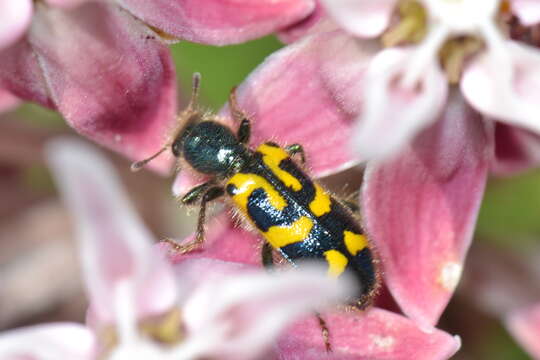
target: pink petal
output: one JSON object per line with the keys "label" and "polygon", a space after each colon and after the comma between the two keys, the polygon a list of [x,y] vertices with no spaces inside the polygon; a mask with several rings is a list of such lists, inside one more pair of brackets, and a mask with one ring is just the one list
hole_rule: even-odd
{"label": "pink petal", "polygon": [[[261,265],[261,254],[262,240],[253,232],[248,231],[239,224],[232,220],[232,216],[229,212],[225,211],[207,224],[204,245],[200,250],[196,250],[184,255],[175,254],[173,249],[166,244],[161,245],[169,251],[171,262],[177,263],[186,259],[195,258],[209,258],[232,262],[254,265]],[[192,235],[181,242],[186,243],[192,241],[196,235]]]}
{"label": "pink petal", "polygon": [[49,144],[47,151],[48,160],[59,187],[76,221],[80,252],[88,294],[95,315],[103,323],[112,322],[114,317],[115,292],[121,282],[128,282],[133,285],[136,311],[139,317],[152,314],[158,314],[171,309],[176,300],[176,286],[172,271],[166,261],[152,248],[153,238],[134,211],[111,166],[102,156],[89,146],[75,140],[63,139]]}
{"label": "pink petal", "polygon": [[519,309],[508,315],[505,321],[507,327],[510,332],[516,339],[534,359],[540,359],[540,304],[538,304],[525,308]]}
{"label": "pink petal", "polygon": [[280,360],[306,359],[315,360],[321,359],[350,360],[376,360],[380,359],[405,360],[425,360],[448,359],[459,350],[461,344],[459,337],[453,337],[443,331],[433,328],[422,330],[415,322],[394,313],[381,309],[373,308],[365,312],[357,311],[336,311],[324,313],[323,317],[329,329],[332,352],[326,354],[320,327],[316,318],[312,316],[296,323],[288,329],[281,337],[277,346]]}
{"label": "pink petal", "polygon": [[[81,133],[98,142],[137,160],[147,157],[161,147],[172,123],[176,109],[175,75],[169,52],[165,46],[149,38],[136,20],[114,6],[103,3],[92,2],[70,10],[46,7],[39,3],[29,36],[32,51],[38,59],[53,102],[71,126]],[[152,163],[155,168],[164,171],[170,167],[171,156],[163,156]]]}
{"label": "pink petal", "polygon": [[32,1],[28,0],[19,0],[15,1],[11,0],[0,0],[0,51],[16,42],[25,32],[31,21],[33,10]]}
{"label": "pink petal", "polygon": [[362,208],[367,231],[380,254],[387,286],[405,314],[421,324],[432,325],[436,323],[459,281],[465,255],[469,246],[486,180],[491,151],[488,135],[480,116],[466,105],[457,93],[452,93],[449,103],[439,121],[419,135],[415,141],[393,160],[383,164],[369,163],[362,195]]}
{"label": "pink petal", "polygon": [[94,343],[94,338],[92,333],[85,327],[81,325],[73,323],[51,323],[51,324],[27,327],[13,330],[1,333],[0,338],[0,359],[5,360],[44,360],[55,359],[88,360],[93,359]]}
{"label": "pink petal", "polygon": [[523,25],[528,26],[534,25],[540,22],[540,2],[537,0],[511,0],[511,9],[513,13],[519,17],[520,21]]}
{"label": "pink petal", "polygon": [[394,48],[381,51],[372,61],[364,82],[364,107],[359,119],[355,135],[352,140],[352,147],[361,159],[381,159],[391,156],[404,146],[420,130],[424,128],[434,121],[444,106],[448,91],[446,79],[436,63],[427,64],[423,73],[414,88],[407,88],[400,82],[415,54],[414,49],[403,50]]}
{"label": "pink petal", "polygon": [[486,51],[466,68],[461,83],[461,88],[464,95],[475,109],[498,120],[523,127],[540,134],[540,108],[538,104],[540,100],[540,50],[515,42],[507,41],[501,48],[497,48],[490,52]]}
{"label": "pink petal", "polygon": [[379,0],[375,1],[369,0],[320,0],[330,15],[334,17],[338,23],[348,31],[357,36],[362,37],[375,37],[381,34],[388,26],[397,0]]}
{"label": "pink petal", "polygon": [[[357,107],[358,98],[354,104],[344,104],[339,96],[357,85],[368,56],[357,49],[354,39],[340,32],[333,32],[313,36],[285,48],[275,53],[256,69],[238,89],[237,94],[239,103],[246,113],[251,115],[253,128],[251,145],[255,146],[265,141],[276,141],[281,145],[301,143],[306,151],[308,168],[315,177],[325,176],[342,170],[356,164],[347,150],[346,141],[350,136],[353,115],[351,109]],[[338,79],[345,79],[349,81],[338,83]],[[226,106],[221,113],[229,113]]]}
{"label": "pink petal", "polygon": [[492,172],[498,175],[512,175],[540,166],[540,135],[515,127],[500,123],[495,123],[495,154],[491,168]]}
{"label": "pink petal", "polygon": [[354,292],[352,279],[347,278],[345,282],[338,282],[326,276],[326,267],[305,267],[270,274],[262,270],[247,272],[234,276],[225,276],[202,284],[183,307],[186,327],[190,335],[186,342],[196,343],[204,339],[205,348],[199,353],[207,357],[225,359],[253,359],[267,349],[283,327],[302,314],[308,314],[330,302],[342,301]]}
{"label": "pink petal", "polygon": [[121,5],[137,17],[153,27],[168,34],[186,40],[214,45],[222,45],[243,42],[266,35],[288,26],[306,17],[313,10],[315,5],[313,0],[205,0],[203,4],[198,0],[178,0],[174,1],[162,0],[150,2],[146,0],[122,0]]}
{"label": "pink petal", "polygon": [[11,109],[18,105],[20,102],[20,100],[9,92],[5,90],[0,88],[0,113]]}
{"label": "pink petal", "polygon": [[282,30],[278,33],[278,38],[283,42],[288,43],[292,43],[308,35],[331,31],[339,29],[339,26],[326,15],[326,13],[321,5],[319,0],[316,0],[316,6],[310,15],[301,21],[290,26]]}
{"label": "pink petal", "polygon": [[3,66],[0,66],[0,87],[10,92],[21,99],[28,101],[33,101],[50,108],[55,108],[53,101],[50,97],[47,84],[42,74],[42,70],[37,58],[34,54],[32,48],[26,39],[18,42],[9,48],[0,52],[0,62]]}

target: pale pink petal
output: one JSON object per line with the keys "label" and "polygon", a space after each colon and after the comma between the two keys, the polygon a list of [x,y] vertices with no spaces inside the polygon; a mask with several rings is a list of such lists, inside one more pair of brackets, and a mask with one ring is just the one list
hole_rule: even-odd
{"label": "pale pink petal", "polygon": [[491,167],[492,172],[498,175],[512,175],[540,166],[540,135],[533,133],[529,131],[499,123],[495,123],[495,155]]}
{"label": "pale pink petal", "polygon": [[334,22],[331,18],[329,18],[321,5],[319,0],[316,0],[316,6],[310,15],[301,21],[290,26],[278,32],[278,38],[283,42],[288,43],[292,43],[308,35],[331,31],[339,29],[339,25]]}
{"label": "pale pink petal", "polygon": [[[165,46],[147,36],[138,22],[123,11],[108,3],[92,2],[69,10],[53,8],[38,3],[29,36],[32,51],[37,58],[48,86],[48,90],[55,106],[76,130],[97,142],[138,160],[145,158],[159,149],[165,140],[176,111],[176,80],[170,54]],[[170,167],[171,155],[165,155],[150,164],[163,172]]]}
{"label": "pale pink petal", "polygon": [[379,0],[375,1],[371,0],[321,0],[321,3],[325,6],[328,13],[335,18],[337,22],[349,32],[360,37],[375,37],[381,34],[387,27],[390,21],[397,0]]}
{"label": "pale pink petal", "polygon": [[[173,270],[180,290],[183,294],[190,294],[194,292],[196,288],[207,282],[214,282],[225,277],[241,275],[243,273],[253,271],[260,268],[260,266],[236,262],[224,261],[219,259],[193,256],[194,257],[188,257],[176,262],[173,266]],[[182,307],[182,303],[188,300],[186,297],[180,299],[179,307]]]}
{"label": "pale pink petal", "polygon": [[464,95],[474,108],[483,113],[501,121],[520,126],[540,134],[540,103],[540,50],[523,45],[516,42],[507,41],[501,49],[497,48],[492,51],[486,51],[472,62],[465,70],[461,83],[461,88]]}
{"label": "pale pink petal", "polygon": [[33,10],[32,1],[28,0],[19,0],[15,1],[11,0],[0,0],[0,51],[16,42],[26,31],[31,21]]}
{"label": "pale pink petal", "polygon": [[94,338],[92,333],[85,327],[79,324],[71,323],[51,323],[51,324],[35,326],[17,329],[1,333],[0,336],[0,360],[49,360],[54,359],[89,360],[94,358]]}
{"label": "pale pink petal", "polygon": [[0,113],[11,109],[18,105],[20,102],[20,100],[9,92],[5,90],[0,88]]}
{"label": "pale pink petal", "polygon": [[540,1],[536,0],[510,0],[512,12],[519,17],[521,23],[526,26],[530,26],[536,24],[540,22]]}
{"label": "pale pink petal", "polygon": [[446,79],[436,63],[428,63],[414,88],[405,87],[401,82],[410,62],[413,61],[414,49],[389,49],[381,52],[373,59],[364,82],[364,108],[359,118],[356,133],[352,139],[352,146],[354,150],[362,160],[387,158],[395,153],[414,137],[416,133],[436,120],[445,103],[448,89]]}
{"label": "pale pink petal", "polygon": [[479,115],[466,105],[458,93],[454,92],[445,111],[439,121],[419,135],[415,141],[391,161],[381,164],[372,163],[368,166],[362,194],[362,208],[366,229],[376,247],[380,256],[387,286],[405,314],[421,324],[432,325],[436,323],[448,302],[460,278],[463,262],[470,243],[486,181],[489,162],[491,155],[490,136]]}
{"label": "pale pink petal", "polygon": [[[262,241],[256,233],[248,231],[240,224],[232,219],[232,214],[225,210],[223,213],[208,222],[206,226],[205,240],[204,245],[201,249],[196,250],[184,255],[175,254],[174,250],[169,245],[164,243],[162,247],[169,252],[169,256],[172,262],[177,263],[190,258],[209,258],[232,262],[256,265],[261,265],[261,253]],[[181,242],[186,243],[194,240],[195,235],[193,234]]]}
{"label": "pale pink petal", "polygon": [[461,346],[460,339],[435,328],[423,329],[413,321],[402,316],[382,309],[373,308],[364,312],[356,310],[348,311],[336,311],[323,313],[323,317],[329,329],[332,352],[326,353],[321,332],[321,328],[316,318],[312,316],[296,323],[287,329],[278,342],[277,348],[280,360],[294,360],[299,359],[324,360],[428,360],[447,359],[457,352]]}
{"label": "pale pink petal", "polygon": [[343,300],[354,292],[353,280],[348,278],[338,282],[327,276],[325,267],[304,264],[301,268],[269,274],[263,270],[247,272],[234,276],[223,276],[213,281],[207,281],[198,288],[183,307],[184,318],[187,330],[190,335],[186,340],[185,348],[200,346],[199,354],[213,358],[250,360],[266,350],[282,328],[293,321],[299,315],[312,313],[316,308]]}
{"label": "pale pink petal", "polygon": [[169,310],[176,300],[176,287],[172,271],[167,262],[152,248],[153,238],[133,209],[110,164],[95,150],[79,141],[67,139],[59,139],[48,145],[47,154],[49,163],[52,168],[59,187],[75,219],[81,258],[89,298],[95,315],[102,322],[110,322],[114,319],[115,292],[121,282],[128,282],[133,286],[135,311],[139,317],[163,312]]}
{"label": "pale pink petal", "polygon": [[203,4],[198,0],[160,0],[156,1],[138,0],[120,0],[120,5],[148,24],[167,34],[190,41],[214,45],[222,45],[242,42],[269,34],[299,21],[310,14],[315,5],[313,0],[205,0]]}
{"label": "pale pink petal", "polygon": [[[303,144],[307,157],[307,165],[311,174],[318,177],[331,174],[354,165],[355,160],[348,151],[346,141],[349,137],[355,114],[350,111],[357,108],[358,98],[354,104],[343,104],[342,92],[348,94],[351,88],[357,87],[366,66],[366,52],[358,48],[353,39],[340,31],[312,36],[291,45],[275,53],[255,70],[238,89],[237,94],[239,104],[252,119],[252,136],[251,145],[255,146],[266,141],[275,141],[282,145],[297,143]],[[221,112],[228,115],[228,106]],[[338,78],[348,80],[338,84]]]}
{"label": "pale pink petal", "polygon": [[536,304],[536,305],[514,311],[506,317],[505,322],[508,329],[515,338],[534,359],[540,359],[540,304]]}

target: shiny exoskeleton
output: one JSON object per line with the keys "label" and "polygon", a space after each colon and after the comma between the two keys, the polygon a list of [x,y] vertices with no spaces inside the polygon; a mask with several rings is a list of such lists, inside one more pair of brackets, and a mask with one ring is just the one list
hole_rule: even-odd
{"label": "shiny exoskeleton", "polygon": [[354,303],[361,308],[367,305],[378,285],[378,276],[372,251],[369,243],[351,210],[313,181],[291,157],[298,153],[304,162],[304,155],[301,145],[295,144],[282,148],[271,142],[267,142],[252,150],[247,146],[250,135],[250,119],[239,109],[233,89],[229,101],[232,116],[240,125],[235,133],[227,126],[217,121],[215,115],[202,114],[195,106],[198,90],[199,78],[196,74],[194,78],[193,95],[189,107],[179,116],[185,124],[162,150],[147,160],[134,164],[134,168],[139,168],[169,147],[176,157],[181,157],[198,172],[213,176],[210,180],[192,189],[181,199],[184,204],[192,204],[200,200],[200,210],[197,235],[194,242],[175,246],[179,252],[188,252],[203,244],[206,204],[220,196],[228,196],[236,207],[259,232],[270,246],[263,247],[263,264],[270,265],[272,261],[272,249],[276,250],[281,256],[296,267],[301,259],[321,259],[327,263],[329,276],[337,277],[347,270],[354,274],[360,286],[361,291]]}

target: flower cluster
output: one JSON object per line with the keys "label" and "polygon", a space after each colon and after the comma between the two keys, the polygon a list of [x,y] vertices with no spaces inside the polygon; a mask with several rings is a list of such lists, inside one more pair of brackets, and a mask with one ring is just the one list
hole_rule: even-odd
{"label": "flower cluster", "polygon": [[[540,164],[540,2],[535,0],[220,0],[196,1],[78,0],[0,1],[0,108],[8,108],[20,100],[32,101],[59,111],[77,131],[132,158],[142,159],[159,150],[173,123],[177,98],[174,66],[166,45],[181,39],[212,45],[234,44],[275,32],[288,45],[270,56],[237,89],[238,104],[253,120],[251,146],[270,139],[281,144],[302,143],[308,156],[307,164],[313,177],[328,176],[362,163],[365,167],[359,199],[363,225],[379,254],[384,284],[402,313],[385,310],[381,299],[364,313],[329,310],[322,313],[332,337],[333,352],[326,355],[316,316],[307,316],[280,333],[290,317],[344,297],[343,287],[309,273],[285,274],[280,280],[256,272],[260,255],[258,236],[238,227],[226,211],[210,222],[203,250],[164,259],[150,248],[148,232],[134,216],[117,184],[109,183],[110,171],[93,152],[71,142],[54,145],[50,160],[79,224],[83,263],[91,306],[86,327],[72,324],[26,329],[0,337],[0,354],[23,354],[37,359],[106,357],[114,360],[131,358],[184,359],[207,357],[248,359],[266,355],[282,359],[384,359],[447,359],[459,349],[459,339],[435,328],[459,282],[489,174],[510,175]],[[531,354],[540,357],[538,305],[507,314],[507,326]],[[174,182],[173,191],[179,197],[201,182],[200,175],[185,167]],[[151,163],[155,170],[165,172],[171,167],[170,153]],[[21,352],[29,341],[39,341],[45,355]],[[220,114],[225,122],[230,109],[226,105]]]}

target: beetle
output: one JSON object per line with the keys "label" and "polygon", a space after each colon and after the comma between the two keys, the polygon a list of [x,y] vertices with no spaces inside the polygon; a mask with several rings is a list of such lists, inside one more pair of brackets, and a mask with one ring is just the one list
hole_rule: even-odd
{"label": "beetle", "polygon": [[[277,251],[284,259],[294,266],[298,266],[301,259],[321,259],[327,263],[329,276],[338,277],[346,270],[353,274],[360,287],[360,293],[352,304],[361,309],[367,307],[379,287],[377,267],[373,249],[350,208],[310,178],[292,157],[299,155],[301,163],[305,163],[305,155],[301,144],[293,144],[283,148],[273,142],[265,142],[252,151],[248,145],[251,130],[249,117],[238,106],[234,87],[229,96],[229,106],[232,117],[239,126],[236,132],[226,125],[218,121],[215,115],[200,111],[197,106],[200,78],[200,74],[194,74],[192,94],[188,107],[179,115],[180,126],[162,149],[147,159],[134,163],[132,169],[137,170],[169,148],[175,157],[184,159],[195,171],[210,176],[210,180],[191,189],[180,200],[187,205],[199,203],[200,208],[195,239],[189,244],[174,244],[176,251],[186,254],[204,244],[204,228],[207,203],[223,196],[228,196],[232,203],[265,240],[262,250],[262,264],[268,267],[273,264],[273,251]],[[319,317],[324,330],[324,321]]]}

